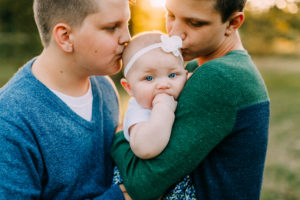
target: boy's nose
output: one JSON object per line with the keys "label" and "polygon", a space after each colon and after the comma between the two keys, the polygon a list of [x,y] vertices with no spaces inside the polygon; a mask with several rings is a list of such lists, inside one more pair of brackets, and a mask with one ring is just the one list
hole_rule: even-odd
{"label": "boy's nose", "polygon": [[186,33],[185,33],[183,28],[180,26],[183,26],[178,23],[180,22],[173,22],[172,27],[171,25],[168,31],[168,34],[171,36],[175,35],[179,36],[182,40],[185,40],[186,36]]}
{"label": "boy's nose", "polygon": [[119,44],[121,45],[125,45],[129,42],[131,37],[130,38],[130,34],[127,26],[125,29],[125,31],[123,31],[119,39]]}

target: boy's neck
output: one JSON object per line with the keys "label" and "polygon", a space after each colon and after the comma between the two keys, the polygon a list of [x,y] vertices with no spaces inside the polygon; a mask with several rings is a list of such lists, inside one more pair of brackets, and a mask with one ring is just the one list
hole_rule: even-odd
{"label": "boy's neck", "polygon": [[80,96],[84,95],[87,91],[89,87],[89,76],[81,74],[76,68],[76,67],[72,61],[72,55],[68,55],[64,53],[50,48],[54,47],[49,47],[44,49],[40,56],[38,56],[37,60],[33,63],[32,70],[33,75],[40,81],[49,88],[63,93],[67,95],[74,96]]}
{"label": "boy's neck", "polygon": [[238,31],[227,37],[217,50],[208,55],[204,56],[201,56],[197,58],[198,64],[201,65],[211,60],[225,56],[225,55],[234,50],[244,50]]}

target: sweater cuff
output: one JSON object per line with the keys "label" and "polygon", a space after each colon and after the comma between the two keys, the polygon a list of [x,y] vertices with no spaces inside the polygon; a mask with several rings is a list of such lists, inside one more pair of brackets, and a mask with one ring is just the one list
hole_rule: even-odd
{"label": "sweater cuff", "polygon": [[108,200],[106,199],[113,200],[124,200],[124,196],[121,190],[119,185],[115,184],[112,184],[111,187],[100,196],[96,198],[92,199],[95,200]]}

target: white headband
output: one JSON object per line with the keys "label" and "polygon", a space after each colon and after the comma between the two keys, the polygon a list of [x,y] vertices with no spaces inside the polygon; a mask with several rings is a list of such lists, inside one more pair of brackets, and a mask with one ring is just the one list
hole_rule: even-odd
{"label": "white headband", "polygon": [[180,37],[178,36],[172,36],[170,37],[166,35],[161,35],[161,43],[157,43],[153,44],[141,49],[137,52],[133,56],[125,67],[124,74],[125,78],[127,74],[132,67],[135,61],[141,56],[151,50],[157,48],[161,48],[164,52],[169,53],[173,53],[175,57],[179,56],[182,61],[183,62],[184,62],[183,58],[181,54],[180,49],[182,46],[182,41]]}

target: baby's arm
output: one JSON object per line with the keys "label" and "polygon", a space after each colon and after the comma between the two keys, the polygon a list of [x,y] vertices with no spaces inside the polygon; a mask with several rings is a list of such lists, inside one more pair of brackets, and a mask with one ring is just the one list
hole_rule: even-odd
{"label": "baby's arm", "polygon": [[166,94],[157,94],[153,101],[153,106],[150,118],[148,121],[138,123],[131,127],[129,131],[130,133],[130,145],[133,152],[139,157],[143,159],[149,159],[154,157],[160,154],[168,144],[173,124],[175,116],[174,114],[177,104],[173,97]]}

